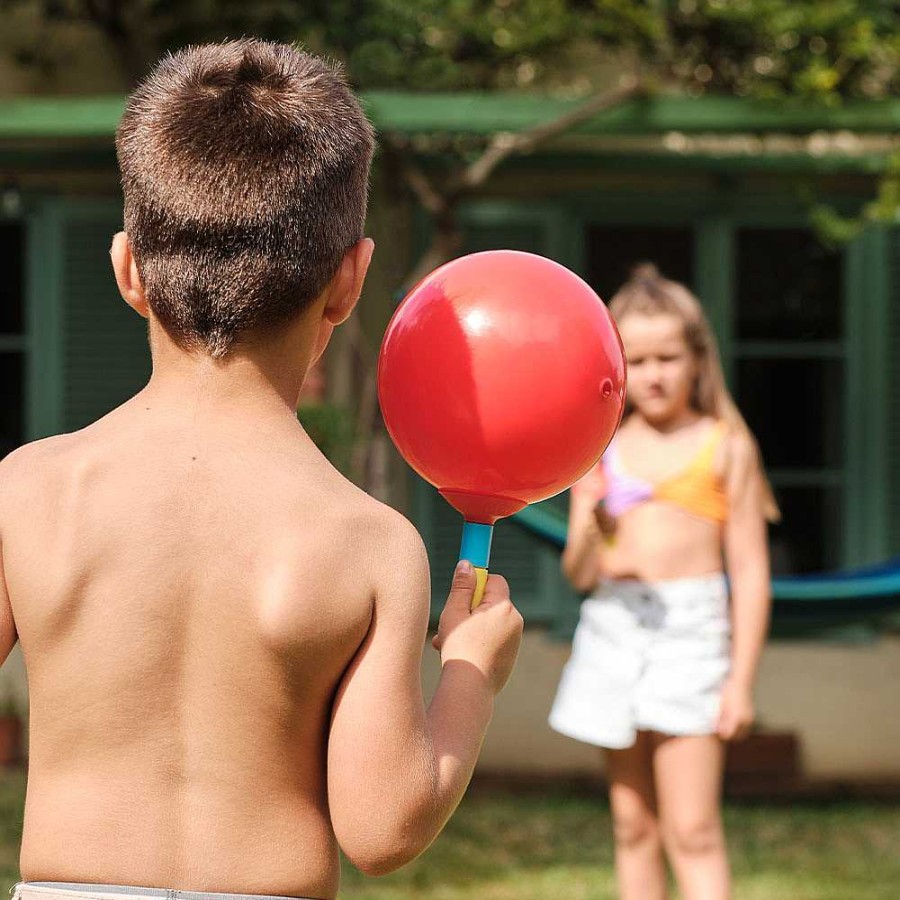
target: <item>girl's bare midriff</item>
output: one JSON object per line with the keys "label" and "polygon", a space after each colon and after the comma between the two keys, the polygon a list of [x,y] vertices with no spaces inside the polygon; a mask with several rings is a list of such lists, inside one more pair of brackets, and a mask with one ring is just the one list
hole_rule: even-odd
{"label": "girl's bare midriff", "polygon": [[721,528],[719,524],[692,516],[669,503],[650,501],[636,506],[618,518],[615,537],[602,551],[602,576],[610,578],[636,579],[650,581],[694,577],[722,571]]}

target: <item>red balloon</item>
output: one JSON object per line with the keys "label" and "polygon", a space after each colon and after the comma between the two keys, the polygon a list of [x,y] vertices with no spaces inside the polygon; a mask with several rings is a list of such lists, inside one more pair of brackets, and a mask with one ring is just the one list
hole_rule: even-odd
{"label": "red balloon", "polygon": [[412,468],[435,487],[469,521],[488,524],[568,488],[597,462],[617,429],[624,408],[625,366],[621,340],[606,307],[586,282],[558,263],[532,253],[500,250],[469,254],[445,264],[418,283],[398,307],[384,335],[378,366],[378,392],[384,421],[395,444]]}

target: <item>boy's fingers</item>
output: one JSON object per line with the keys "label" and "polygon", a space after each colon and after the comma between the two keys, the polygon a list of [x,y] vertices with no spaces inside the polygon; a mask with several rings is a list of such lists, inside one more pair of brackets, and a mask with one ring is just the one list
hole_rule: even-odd
{"label": "boy's fingers", "polygon": [[455,569],[447,602],[447,606],[452,608],[463,607],[468,611],[469,605],[476,586],[476,577],[472,564],[466,560],[461,560]]}
{"label": "boy's fingers", "polygon": [[481,606],[488,606],[510,600],[510,596],[509,587],[507,581],[502,575],[490,574],[487,580]]}

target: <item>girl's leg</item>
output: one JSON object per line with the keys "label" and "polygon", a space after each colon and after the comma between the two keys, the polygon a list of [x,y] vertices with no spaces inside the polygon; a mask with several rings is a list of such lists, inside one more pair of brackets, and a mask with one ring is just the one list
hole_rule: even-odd
{"label": "girl's leg", "polygon": [[616,869],[621,900],[665,900],[667,893],[666,877],[660,833],[657,820],[650,741],[647,732],[640,732],[634,746],[625,750],[606,750],[606,775],[609,783],[614,832]]}
{"label": "girl's leg", "polygon": [[664,845],[675,873],[683,900],[727,900],[730,896],[730,877],[720,810],[725,745],[714,735],[678,737],[654,735],[653,765]]}

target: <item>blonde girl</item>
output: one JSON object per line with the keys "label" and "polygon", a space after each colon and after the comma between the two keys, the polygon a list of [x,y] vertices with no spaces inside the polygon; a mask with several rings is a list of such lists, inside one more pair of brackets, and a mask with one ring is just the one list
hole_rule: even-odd
{"label": "blonde girl", "polygon": [[720,813],[724,742],[743,738],[754,719],[753,686],[769,620],[770,598],[766,521],[778,515],[753,438],[726,389],[714,339],[697,299],[682,285],[661,277],[652,265],[642,265],[609,304],[622,336],[628,367],[628,406],[621,428],[600,464],[571,490],[568,540],[561,561],[566,576],[576,589],[591,595],[583,604],[571,656],[564,671],[550,718],[553,729],[605,749],[616,850],[616,868],[622,900],[662,900],[667,897],[665,857],[670,861],[684,900],[725,900],[729,895],[729,870]]}

